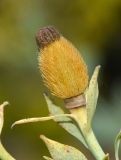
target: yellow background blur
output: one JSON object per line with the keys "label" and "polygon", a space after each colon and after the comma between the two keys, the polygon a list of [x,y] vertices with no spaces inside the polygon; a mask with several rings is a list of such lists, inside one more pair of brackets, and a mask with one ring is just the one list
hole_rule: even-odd
{"label": "yellow background blur", "polygon": [[[38,67],[37,56],[38,56],[36,43],[35,42],[35,33],[42,27],[50,25],[54,26],[80,50],[88,66],[90,75],[91,75],[96,65],[101,64],[102,68],[100,74],[100,79],[99,83],[100,89],[100,96],[97,110],[94,121],[94,129],[100,143],[103,147],[105,151],[110,153],[113,160],[114,156],[113,145],[115,136],[121,127],[121,68],[121,0],[98,0],[100,1],[92,0],[91,1],[85,0],[66,0],[26,0],[22,1],[12,0],[1,0],[0,3],[0,103],[6,100],[10,101],[10,106],[5,108],[5,123],[2,134],[2,142],[9,152],[18,160],[37,160],[42,159],[42,155],[49,155],[45,146],[39,138],[39,134],[44,134],[50,138],[66,144],[72,145],[78,148],[88,156],[89,160],[94,159],[76,139],[70,135],[62,128],[52,121],[40,123],[22,125],[18,126],[11,130],[10,127],[13,122],[19,119],[30,117],[44,116],[48,115],[47,105],[46,104],[42,93],[47,90],[43,85]],[[54,98],[55,103],[62,106],[61,100]]]}

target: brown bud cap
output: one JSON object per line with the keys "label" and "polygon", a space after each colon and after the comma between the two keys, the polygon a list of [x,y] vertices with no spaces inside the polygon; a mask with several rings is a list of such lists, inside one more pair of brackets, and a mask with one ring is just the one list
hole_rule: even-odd
{"label": "brown bud cap", "polygon": [[86,104],[86,99],[84,95],[85,94],[83,94],[73,97],[64,99],[65,107],[68,109],[72,109],[77,108],[83,106],[87,105]]}
{"label": "brown bud cap", "polygon": [[60,34],[59,33],[54,27],[50,26],[49,27],[45,27],[40,29],[39,31],[36,35],[36,41],[39,48],[43,48],[47,46],[60,38]]}

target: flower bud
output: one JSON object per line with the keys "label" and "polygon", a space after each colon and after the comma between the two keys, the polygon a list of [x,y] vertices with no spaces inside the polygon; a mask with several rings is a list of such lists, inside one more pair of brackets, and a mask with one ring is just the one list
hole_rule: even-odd
{"label": "flower bud", "polygon": [[85,90],[88,84],[88,74],[87,67],[85,63],[78,50],[67,40],[62,36],[61,36],[57,30],[52,27],[46,27],[39,30],[41,31],[38,32],[36,37],[37,43],[40,49],[39,58],[38,57],[40,69],[41,70],[45,85],[49,88],[53,95],[54,95],[63,99],[65,99],[77,96],[82,94]]}

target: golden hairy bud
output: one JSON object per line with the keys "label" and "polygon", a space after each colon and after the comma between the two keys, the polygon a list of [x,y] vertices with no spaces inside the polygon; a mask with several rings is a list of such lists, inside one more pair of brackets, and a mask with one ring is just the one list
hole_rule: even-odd
{"label": "golden hairy bud", "polygon": [[87,67],[78,50],[67,40],[62,36],[61,36],[57,30],[52,27],[45,27],[47,28],[43,28],[38,32],[36,37],[37,43],[40,49],[39,58],[38,57],[40,69],[41,70],[45,85],[49,88],[53,95],[54,95],[63,99],[64,99],[76,96],[82,94],[85,90],[88,84],[88,74]]}

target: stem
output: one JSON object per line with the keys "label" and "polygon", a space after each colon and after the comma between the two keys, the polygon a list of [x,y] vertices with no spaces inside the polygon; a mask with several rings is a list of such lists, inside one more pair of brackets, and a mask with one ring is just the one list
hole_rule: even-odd
{"label": "stem", "polygon": [[0,160],[15,160],[5,149],[1,143],[0,141]]}
{"label": "stem", "polygon": [[82,133],[86,143],[87,143],[87,144],[89,148],[89,149],[93,155],[96,159],[97,160],[103,160],[105,158],[105,154],[102,149],[97,140],[91,128],[89,129],[87,129],[87,119],[86,108],[87,107],[83,106],[78,108],[72,109],[70,111],[73,116],[75,116],[76,121]]}
{"label": "stem", "polygon": [[115,146],[115,159],[118,160],[119,160],[119,150],[121,138],[121,130],[116,137],[115,141],[114,145],[115,143],[114,148]]}
{"label": "stem", "polygon": [[105,154],[102,149],[97,140],[91,128],[89,131],[90,132],[87,132],[83,131],[83,133],[85,140],[86,141],[91,152],[97,160],[103,160],[105,156]]}
{"label": "stem", "polygon": [[119,145],[120,141],[117,145],[116,147],[115,145],[115,159],[118,160],[119,160],[119,152],[118,154],[119,150],[118,152],[119,148],[120,143]]}

